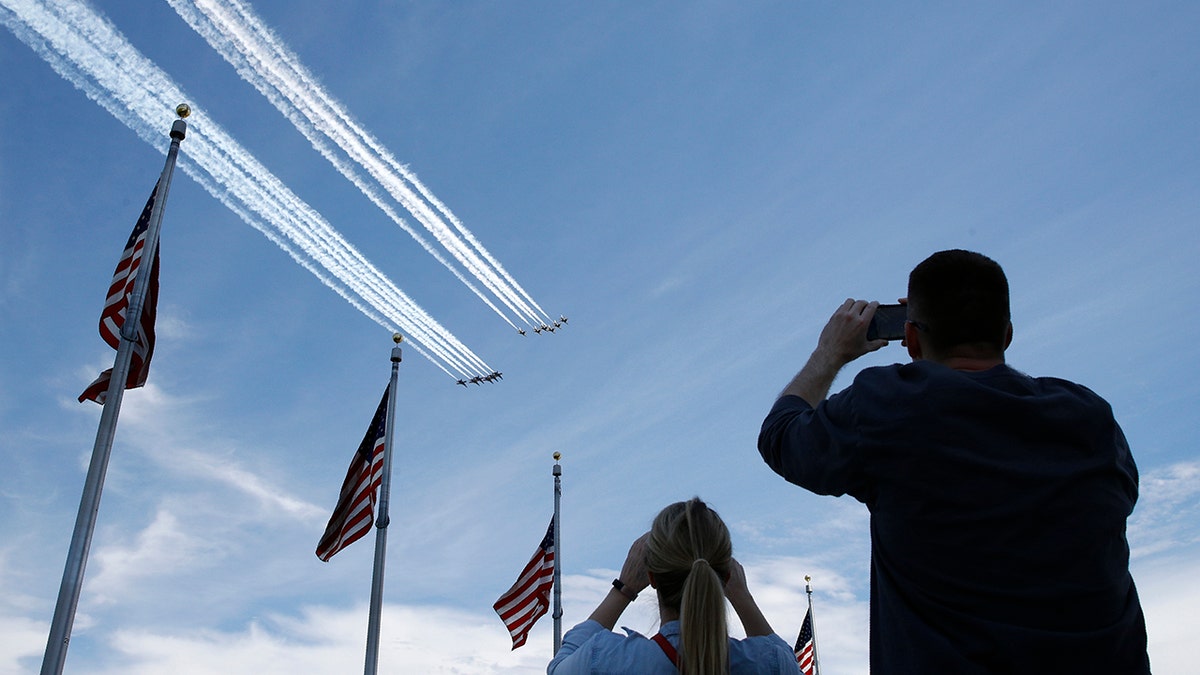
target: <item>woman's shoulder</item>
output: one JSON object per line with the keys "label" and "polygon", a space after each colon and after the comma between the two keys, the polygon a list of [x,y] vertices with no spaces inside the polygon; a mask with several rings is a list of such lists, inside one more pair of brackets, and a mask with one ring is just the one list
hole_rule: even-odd
{"label": "woman's shoulder", "polygon": [[730,675],[794,675],[800,672],[793,650],[779,635],[772,634],[730,640]]}
{"label": "woman's shoulder", "polygon": [[676,671],[659,646],[645,636],[628,629],[624,635],[609,630],[594,621],[588,621],[575,627],[564,636],[562,648],[552,661],[548,672],[585,673],[589,675],[605,675],[621,673],[670,674]]}

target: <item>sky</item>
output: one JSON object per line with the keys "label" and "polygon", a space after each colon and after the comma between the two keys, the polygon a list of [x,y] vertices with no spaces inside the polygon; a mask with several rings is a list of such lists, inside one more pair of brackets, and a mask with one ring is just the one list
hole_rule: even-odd
{"label": "sky", "polygon": [[[380,671],[517,675],[543,672],[552,650],[552,619],[545,615],[517,651],[491,606],[530,558],[553,512],[553,452],[562,452],[563,630],[583,620],[607,590],[629,547],[665,504],[700,495],[728,522],[751,589],[778,634],[793,642],[807,607],[803,576],[811,576],[823,673],[867,673],[868,512],[851,498],[817,497],[774,476],[754,448],[759,427],[775,397],[808,356],[827,317],[847,297],[892,301],[903,295],[908,270],[934,250],[968,247],[997,259],[1009,275],[1015,336],[1007,361],[1024,372],[1076,380],[1109,399],[1141,469],[1141,498],[1129,524],[1132,570],[1145,609],[1155,673],[1195,673],[1200,563],[1200,460],[1193,442],[1197,399],[1200,223],[1200,7],[1194,3],[388,2],[307,0],[246,6],[293,70],[281,93],[256,78],[197,9],[230,5],[197,0],[136,3],[0,0],[0,379],[0,673],[38,672],[101,410],[75,398],[114,358],[95,329],[115,263],[162,166],[176,102],[193,106],[163,221],[156,349],[147,385],[125,395],[66,663],[67,673],[351,673],[363,664],[373,547],[365,538],[324,563],[313,555],[349,463],[389,378],[393,330],[406,334],[399,372]],[[843,388],[861,368],[908,360],[898,343],[850,364],[833,387]],[[657,612],[648,593],[617,622],[646,634],[657,629]],[[121,50],[72,51],[64,25]],[[504,379],[460,388],[454,380],[494,371]],[[550,335],[531,330],[562,315],[570,321]],[[47,15],[59,17],[48,35],[29,28]]]}

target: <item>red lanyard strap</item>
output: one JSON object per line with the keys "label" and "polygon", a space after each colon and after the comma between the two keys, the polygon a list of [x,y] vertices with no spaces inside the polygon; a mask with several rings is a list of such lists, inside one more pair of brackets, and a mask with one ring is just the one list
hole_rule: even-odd
{"label": "red lanyard strap", "polygon": [[678,666],[678,655],[676,650],[660,632],[655,634],[652,639],[656,642],[665,654],[674,665]]}

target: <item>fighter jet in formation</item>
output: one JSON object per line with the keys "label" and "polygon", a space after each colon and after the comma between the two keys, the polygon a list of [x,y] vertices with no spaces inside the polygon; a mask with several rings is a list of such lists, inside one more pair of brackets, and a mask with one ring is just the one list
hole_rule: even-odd
{"label": "fighter jet in formation", "polygon": [[523,336],[526,335],[526,331],[522,328],[517,328],[517,332],[521,335]]}
{"label": "fighter jet in formation", "polygon": [[478,386],[485,382],[493,382],[500,379],[503,379],[503,373],[499,371],[494,371],[488,374],[473,376],[467,379],[457,379],[456,384],[466,387],[468,383],[474,384]]}
{"label": "fighter jet in formation", "polygon": [[[564,315],[560,315],[560,318],[551,323],[543,322],[539,325],[533,327],[533,331],[540,335],[543,331],[552,333],[563,326],[567,324],[568,319]],[[525,332],[523,329],[518,329],[518,332],[524,336]]]}

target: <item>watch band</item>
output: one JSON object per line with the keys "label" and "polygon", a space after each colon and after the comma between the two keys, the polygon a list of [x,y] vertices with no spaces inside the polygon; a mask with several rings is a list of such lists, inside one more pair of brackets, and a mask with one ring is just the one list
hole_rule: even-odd
{"label": "watch band", "polygon": [[636,600],[638,596],[638,593],[628,589],[624,583],[618,578],[613,580],[612,584],[614,588],[632,602]]}

